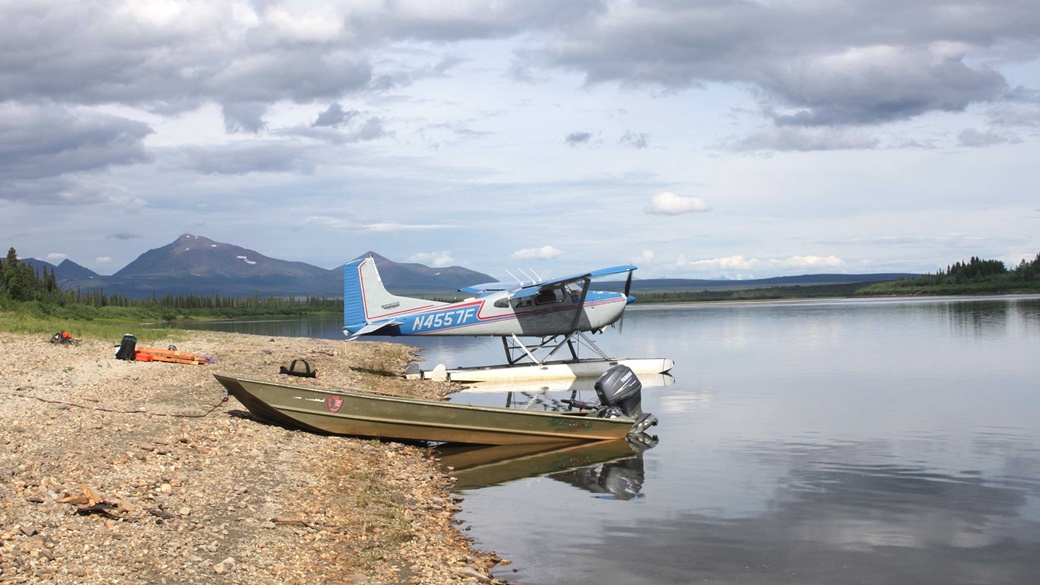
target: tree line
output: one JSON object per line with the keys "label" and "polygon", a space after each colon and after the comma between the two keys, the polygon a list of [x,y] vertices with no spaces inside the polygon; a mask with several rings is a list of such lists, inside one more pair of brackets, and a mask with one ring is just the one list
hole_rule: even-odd
{"label": "tree line", "polygon": [[892,282],[875,284],[862,289],[858,294],[979,294],[990,293],[1035,292],[1040,290],[1040,253],[1032,260],[1022,260],[1015,268],[1009,269],[1002,261],[984,259],[973,256],[967,262],[959,261],[936,273]]}
{"label": "tree line", "polygon": [[17,302],[36,301],[51,301],[58,302],[63,300],[64,294],[58,286],[56,277],[53,271],[42,270],[40,275],[30,264],[19,261],[15,249],[10,247],[6,258],[0,260],[0,300],[8,300]]}
{"label": "tree line", "polygon": [[933,275],[925,275],[914,280],[919,284],[926,285],[954,285],[1002,280],[1023,282],[1036,280],[1040,269],[1040,253],[1031,261],[1022,260],[1014,269],[1009,269],[1001,260],[983,259],[974,256],[967,262],[958,261]]}

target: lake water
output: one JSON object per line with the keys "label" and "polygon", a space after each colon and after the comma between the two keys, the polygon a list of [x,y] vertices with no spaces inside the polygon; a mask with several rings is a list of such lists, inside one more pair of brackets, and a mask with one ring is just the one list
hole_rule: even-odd
{"label": "lake water", "polygon": [[[609,355],[672,358],[676,362],[671,385],[644,388],[643,408],[659,417],[657,445],[645,449],[617,446],[552,453],[445,453],[459,476],[462,527],[479,548],[494,551],[513,563],[494,570],[498,578],[524,584],[799,583],[837,584],[848,583],[1024,584],[1037,582],[1040,571],[1040,297],[898,299],[813,301],[781,303],[629,307],[622,334],[611,330],[596,338]],[[427,364],[472,365],[500,362],[501,345],[497,340],[451,339],[424,340]],[[308,320],[248,332],[333,338],[340,335],[337,321]],[[463,394],[457,401],[505,402],[507,395]],[[507,399],[551,402],[550,398],[516,392]]]}

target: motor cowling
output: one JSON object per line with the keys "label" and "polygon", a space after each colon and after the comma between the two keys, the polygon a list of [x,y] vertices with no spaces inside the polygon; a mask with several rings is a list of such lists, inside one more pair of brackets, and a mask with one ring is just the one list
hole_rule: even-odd
{"label": "motor cowling", "polygon": [[641,392],[642,386],[640,381],[630,367],[619,364],[611,367],[599,377],[595,384],[595,389],[600,402],[609,411],[619,411],[622,415],[638,418],[642,415],[641,404]]}

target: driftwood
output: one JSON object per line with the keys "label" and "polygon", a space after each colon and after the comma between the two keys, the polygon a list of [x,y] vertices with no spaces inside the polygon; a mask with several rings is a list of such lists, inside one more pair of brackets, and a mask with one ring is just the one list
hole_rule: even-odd
{"label": "driftwood", "polygon": [[114,520],[127,520],[128,514],[134,511],[136,507],[118,498],[108,500],[87,485],[81,485],[81,494],[67,495],[58,499],[58,503],[66,503],[76,506],[76,514],[85,515],[97,514]]}

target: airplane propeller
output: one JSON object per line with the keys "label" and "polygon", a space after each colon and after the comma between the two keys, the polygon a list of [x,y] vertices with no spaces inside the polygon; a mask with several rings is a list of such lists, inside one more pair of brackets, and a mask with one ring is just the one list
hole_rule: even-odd
{"label": "airplane propeller", "polygon": [[[630,295],[630,293],[633,275],[633,271],[629,269],[624,290],[624,292],[626,299],[626,303],[631,303],[633,299]],[[623,312],[618,323],[618,331],[620,335],[623,331],[624,314]]]}

